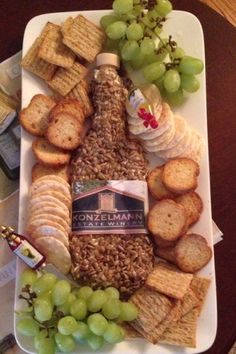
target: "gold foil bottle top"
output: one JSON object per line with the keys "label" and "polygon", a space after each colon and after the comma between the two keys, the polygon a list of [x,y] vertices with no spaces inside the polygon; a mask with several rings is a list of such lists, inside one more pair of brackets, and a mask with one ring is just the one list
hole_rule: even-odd
{"label": "gold foil bottle top", "polygon": [[5,238],[3,239],[8,238],[13,235],[14,231],[14,229],[8,226],[0,225],[0,237]]}

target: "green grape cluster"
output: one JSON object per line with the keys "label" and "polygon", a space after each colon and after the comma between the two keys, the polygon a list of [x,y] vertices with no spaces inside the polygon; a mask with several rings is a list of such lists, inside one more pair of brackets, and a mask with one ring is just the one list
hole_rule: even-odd
{"label": "green grape cluster", "polygon": [[129,65],[133,70],[141,70],[146,80],[157,85],[163,95],[170,104],[182,104],[184,97],[184,91],[191,93],[195,92],[199,89],[200,85],[196,75],[200,74],[203,69],[203,62],[199,59],[187,56],[182,48],[180,48],[170,35],[169,38],[161,38],[161,32],[168,15],[172,10],[172,3],[168,0],[114,0],[113,5],[114,14],[106,15],[101,18],[100,24],[106,33],[107,37],[104,50],[117,53],[120,57],[125,66]]}
{"label": "green grape cluster", "polygon": [[39,354],[54,354],[57,350],[63,352],[70,352],[75,351],[77,343],[86,344],[93,350],[97,350],[101,348],[105,342],[112,344],[121,342],[124,338],[124,331],[120,324],[123,321],[132,321],[137,317],[138,313],[137,309],[133,304],[121,301],[119,292],[116,288],[110,287],[103,290],[93,290],[90,286],[74,287],[66,280],[60,280],[54,274],[48,273],[40,273],[27,268],[21,275],[20,282],[22,287],[22,294],[18,297],[27,301],[29,308],[25,311],[23,316],[17,323],[17,331],[24,336],[34,337],[34,347]]}

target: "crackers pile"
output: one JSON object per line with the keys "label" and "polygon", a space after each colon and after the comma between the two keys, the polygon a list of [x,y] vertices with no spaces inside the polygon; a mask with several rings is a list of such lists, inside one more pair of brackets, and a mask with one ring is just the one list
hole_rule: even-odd
{"label": "crackers pile", "polygon": [[187,273],[182,272],[175,267],[164,262],[158,262],[153,271],[148,277],[145,285],[140,289],[130,298],[130,302],[136,305],[139,311],[137,319],[131,322],[131,326],[125,325],[126,337],[131,338],[143,337],[147,340],[154,344],[161,343],[189,347],[196,347],[196,335],[197,321],[201,311],[210,283],[210,279]]}
{"label": "crackers pile", "polygon": [[55,265],[62,273],[66,274],[69,272],[71,265],[71,257],[68,250],[69,244],[69,234],[71,230],[71,197],[70,186],[62,177],[51,175],[47,175],[37,179],[30,187],[28,214],[26,232],[35,246],[46,256],[47,262]]}
{"label": "crackers pile", "polygon": [[178,157],[188,157],[199,163],[202,157],[205,145],[203,137],[194,129],[190,127],[185,119],[181,116],[173,113],[167,103],[162,103],[161,115],[158,121],[158,128],[154,129],[151,127],[145,127],[143,122],[140,118],[139,120],[128,116],[129,131],[140,139],[142,140],[142,145],[147,152],[153,152],[156,156],[166,160]]}
{"label": "crackers pile", "polygon": [[154,198],[158,200],[149,211],[147,222],[149,230],[153,236],[156,247],[155,252],[158,256],[167,260],[175,264],[182,270],[187,272],[194,273],[202,268],[208,263],[212,256],[212,251],[204,237],[200,235],[191,233],[187,233],[190,227],[198,221],[203,209],[203,205],[201,197],[195,191],[198,184],[197,178],[199,174],[199,166],[195,161],[188,158],[177,158],[167,162],[165,165],[157,167],[149,173],[147,180],[150,192]]}

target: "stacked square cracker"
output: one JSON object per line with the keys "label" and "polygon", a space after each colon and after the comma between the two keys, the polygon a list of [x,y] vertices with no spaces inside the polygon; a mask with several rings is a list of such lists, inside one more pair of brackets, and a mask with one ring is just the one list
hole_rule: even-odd
{"label": "stacked square cracker", "polygon": [[131,323],[131,326],[125,324],[126,338],[144,338],[154,344],[168,344],[189,347],[196,347],[196,335],[197,321],[202,309],[203,305],[210,283],[210,279],[196,275],[182,272],[175,267],[165,262],[158,262],[153,271],[149,276],[145,285],[140,289],[131,297],[130,302],[136,305],[139,310],[138,318]]}

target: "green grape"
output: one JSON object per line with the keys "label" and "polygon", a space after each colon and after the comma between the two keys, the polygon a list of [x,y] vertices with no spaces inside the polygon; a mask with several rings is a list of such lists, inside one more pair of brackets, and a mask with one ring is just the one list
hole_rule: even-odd
{"label": "green grape", "polygon": [[164,75],[159,78],[160,79],[155,80],[154,84],[158,87],[161,92],[164,88],[164,84],[163,83],[164,79]]}
{"label": "green grape", "polygon": [[182,58],[186,55],[185,54],[184,50],[180,47],[176,47],[174,51],[171,53],[172,57],[176,59],[177,58]]}
{"label": "green grape", "polygon": [[145,60],[147,64],[151,64],[156,62],[160,62],[164,61],[165,57],[166,57],[167,53],[166,51],[161,52],[163,53],[157,54],[155,52],[147,56],[146,55],[146,60]]}
{"label": "green grape", "polygon": [[82,320],[86,317],[87,313],[87,308],[86,301],[84,299],[78,298],[71,303],[70,308],[70,314],[77,320]]}
{"label": "green grape", "polygon": [[141,42],[140,47],[142,55],[143,54],[147,56],[153,54],[154,54],[155,45],[154,41],[150,38],[144,38]]}
{"label": "green grape", "polygon": [[64,304],[66,302],[71,291],[71,286],[69,282],[65,280],[59,280],[55,285],[52,291],[52,297],[53,301],[56,306]]}
{"label": "green grape", "polygon": [[136,5],[134,4],[135,5],[132,12],[133,12],[133,13],[136,19],[142,12],[143,10],[143,7],[139,4]]}
{"label": "green grape", "polygon": [[76,321],[74,317],[70,316],[66,316],[62,318],[58,321],[57,327],[59,332],[64,335],[70,335],[77,330],[78,326]]}
{"label": "green grape", "polygon": [[161,25],[159,25],[154,28],[154,32],[158,37],[160,35],[163,29],[163,26]]}
{"label": "green grape", "polygon": [[49,338],[43,338],[39,340],[38,345],[38,354],[54,354],[55,352],[55,343],[53,338],[47,337]]}
{"label": "green grape", "polygon": [[200,74],[202,71],[204,67],[202,60],[188,56],[184,56],[181,61],[179,66],[179,70],[180,72],[185,74],[192,75]]}
{"label": "green grape", "polygon": [[103,315],[99,313],[97,313],[90,315],[87,319],[87,323],[90,330],[92,332],[97,335],[103,335],[108,325],[108,323],[106,319]]}
{"label": "green grape", "polygon": [[135,41],[127,41],[124,45],[121,50],[121,55],[123,60],[124,59],[126,61],[132,60],[136,58],[136,57],[139,53],[140,52],[140,48],[137,42]]}
{"label": "green grape", "polygon": [[112,5],[113,9],[114,10],[116,14],[125,14],[130,11],[132,11],[133,7],[133,0],[115,0]]}
{"label": "green grape", "polygon": [[157,12],[160,16],[164,17],[169,14],[172,10],[172,5],[170,1],[166,0],[157,0],[157,5],[154,7]]}
{"label": "green grape", "polygon": [[143,69],[143,73],[145,78],[149,81],[154,81],[156,80],[164,74],[166,70],[166,68],[164,64],[160,62],[155,62],[151,64],[150,64]]}
{"label": "green grape", "polygon": [[120,295],[118,289],[117,289],[113,287],[107,287],[105,290],[105,292],[109,299],[119,299]]}
{"label": "green grape", "polygon": [[173,69],[169,69],[165,74],[163,83],[166,90],[167,91],[172,93],[177,91],[179,89],[181,81],[180,76],[177,70]]}
{"label": "green grape", "polygon": [[105,317],[110,320],[118,318],[120,314],[120,304],[121,304],[120,300],[111,298],[106,301],[102,308],[102,312]]}
{"label": "green grape", "polygon": [[125,39],[121,39],[118,44],[118,52],[121,57],[121,53],[122,49],[127,42],[127,40]]}
{"label": "green grape", "polygon": [[49,301],[51,304],[52,302],[52,295],[51,291],[46,291],[48,292],[44,292],[40,294],[38,294],[37,298],[39,299],[43,299]]}
{"label": "green grape", "polygon": [[132,321],[137,318],[138,314],[138,310],[136,306],[134,304],[126,302],[122,302],[120,306],[120,313],[119,320],[124,321]]}
{"label": "green grape", "polygon": [[37,278],[37,272],[31,269],[25,269],[22,273],[20,277],[20,283],[21,287],[26,287],[24,286],[28,285],[32,286],[35,282]]}
{"label": "green grape", "polygon": [[151,9],[153,10],[149,10],[147,16],[148,14],[148,17],[156,20],[159,16],[160,18],[160,16],[155,9]]}
{"label": "green grape", "polygon": [[103,48],[104,52],[109,52],[116,53],[118,52],[119,44],[119,40],[113,40],[109,38],[106,38],[106,40]]}
{"label": "green grape", "polygon": [[142,21],[142,23],[150,29],[153,29],[156,25],[156,21],[151,18],[148,17],[148,15],[144,15],[146,16],[141,17],[140,21]]}
{"label": "green grape", "polygon": [[104,342],[104,340],[102,336],[98,336],[91,332],[87,337],[86,339],[87,343],[91,349],[95,351],[99,349],[103,346]]}
{"label": "green grape", "polygon": [[33,290],[37,293],[35,294],[40,294],[44,292],[46,292],[52,289],[55,284],[57,280],[56,276],[54,274],[50,273],[46,273],[41,276],[41,277],[37,279],[33,286]]}
{"label": "green grape", "polygon": [[23,335],[28,336],[36,336],[39,332],[39,326],[37,322],[32,318],[31,317],[27,317],[27,318],[22,319],[17,323],[16,327],[18,332]]}
{"label": "green grape", "polygon": [[48,331],[45,329],[41,330],[34,338],[34,346],[37,351],[38,351],[39,347],[40,340],[44,338],[48,337]]}
{"label": "green grape", "polygon": [[77,324],[78,326],[76,331],[72,333],[72,336],[75,340],[80,342],[81,340],[86,338],[90,332],[87,324],[81,321],[77,321]]}
{"label": "green grape", "polygon": [[70,313],[70,309],[71,303],[77,299],[76,295],[72,293],[70,293],[67,300],[64,304],[57,306],[57,311],[59,311],[63,313],[64,315],[68,315]]}
{"label": "green grape", "polygon": [[104,338],[106,342],[113,344],[118,343],[122,341],[124,337],[124,333],[121,328],[120,326],[113,322],[110,322],[106,330],[103,335],[103,339]]}
{"label": "green grape", "polygon": [[100,23],[101,27],[105,30],[107,27],[108,26],[113,23],[117,21],[118,20],[117,16],[111,15],[105,15],[101,17]]}
{"label": "green grape", "polygon": [[87,306],[89,311],[92,312],[96,312],[100,311],[103,305],[107,300],[107,296],[105,292],[106,291],[101,290],[97,290],[92,293],[87,302]]}
{"label": "green grape", "polygon": [[186,91],[191,93],[195,92],[199,89],[200,85],[199,80],[193,75],[182,74],[181,77],[181,85],[182,89]]}
{"label": "green grape", "polygon": [[117,21],[109,25],[106,29],[106,33],[109,38],[115,40],[120,39],[125,36],[126,31],[127,27],[126,23],[123,21]]}
{"label": "green grape", "polygon": [[87,323],[90,330],[92,332],[98,336],[102,336],[106,329],[107,329],[108,323],[104,316],[99,313],[94,313],[94,314],[89,316],[87,319]]}
{"label": "green grape", "polygon": [[119,15],[119,19],[125,22],[127,22],[131,21],[136,20],[136,16],[134,10],[134,9],[131,11],[130,11],[125,14]]}
{"label": "green grape", "polygon": [[133,69],[135,70],[139,69],[143,66],[145,61],[145,56],[140,52],[142,51],[140,51],[136,58],[130,61],[130,63]]}
{"label": "green grape", "polygon": [[87,286],[84,286],[82,287],[78,290],[77,295],[78,297],[85,300],[85,301],[90,297],[93,292],[93,289],[91,287]]}
{"label": "green grape", "polygon": [[60,333],[56,333],[55,336],[55,341],[57,346],[60,351],[65,353],[66,352],[72,352],[74,351],[76,347],[76,343],[74,339],[71,335],[64,335]]}
{"label": "green grape", "polygon": [[42,322],[50,320],[52,316],[53,311],[53,307],[50,301],[41,298],[37,298],[34,302],[34,309],[35,317],[38,321]]}
{"label": "green grape", "polygon": [[126,31],[126,35],[128,40],[133,40],[137,41],[143,38],[143,29],[141,25],[137,23],[133,23],[129,25]]}
{"label": "green grape", "polygon": [[184,101],[183,89],[182,91],[181,87],[179,90],[173,93],[167,92],[165,91],[163,94],[165,98],[170,105],[177,106],[181,105]]}

